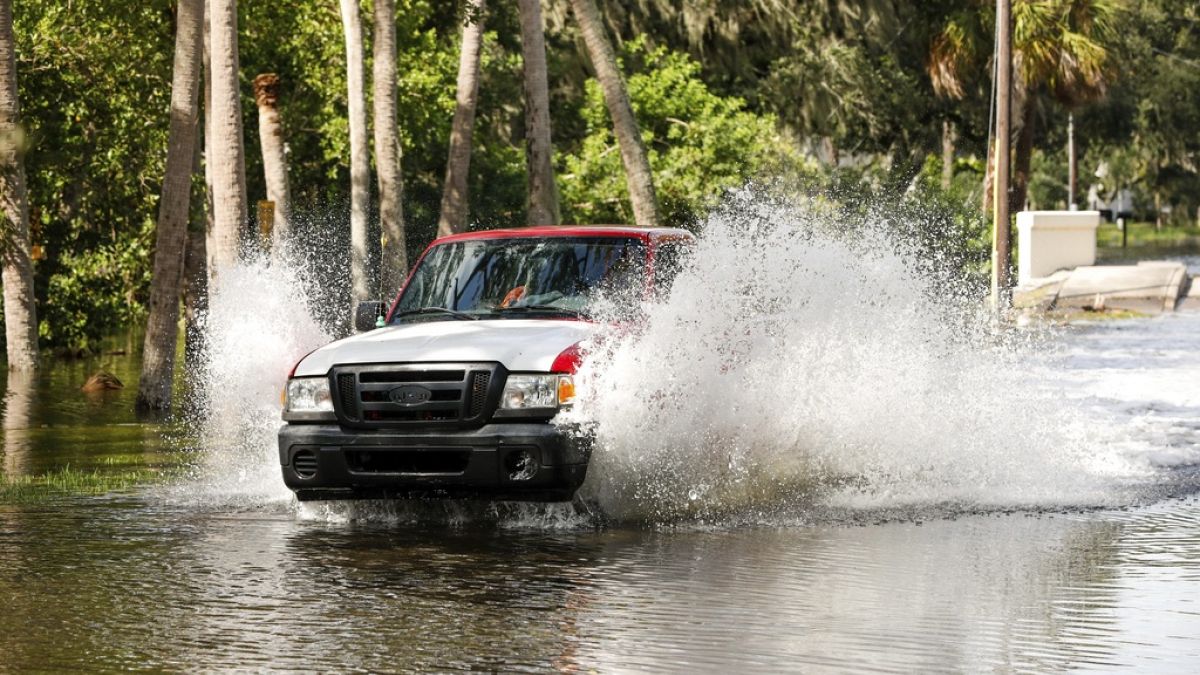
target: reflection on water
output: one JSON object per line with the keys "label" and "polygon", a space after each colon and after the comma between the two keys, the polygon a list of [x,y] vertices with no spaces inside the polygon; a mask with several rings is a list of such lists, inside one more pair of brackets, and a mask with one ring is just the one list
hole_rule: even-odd
{"label": "reflection on water", "polygon": [[[872,515],[781,518],[653,528],[599,527],[565,510],[444,506],[295,509],[291,503],[225,500],[202,480],[126,495],[0,505],[0,672],[142,669],[161,670],[493,670],[778,672],[782,670],[979,671],[1094,669],[1188,672],[1200,658],[1200,505],[1195,490],[1200,437],[1200,356],[1196,351],[1200,314],[1072,329],[1059,351],[1030,365],[1031,378],[1072,394],[1072,409],[1090,411],[1128,434],[1099,436],[1162,491],[1139,491],[1138,506],[1104,510],[961,515],[936,503],[897,522],[871,523]],[[95,403],[77,390],[97,364],[53,365],[33,380],[8,378],[4,400],[3,471],[10,475],[100,463],[118,454],[156,452],[163,444],[158,427],[133,424],[129,390]],[[137,365],[114,357],[105,367],[132,383]]]}
{"label": "reflection on water", "polygon": [[35,373],[8,370],[3,412],[3,451],[2,474],[6,476],[24,476],[30,471],[30,444],[29,431],[35,399]]}
{"label": "reflection on water", "polygon": [[740,670],[767,671],[806,666],[892,670],[1059,669],[1068,666],[1159,667],[1200,656],[1200,618],[1191,602],[1200,584],[1200,504],[1188,500],[1130,512],[1045,516],[975,516],[924,523],[714,531],[587,530],[558,532],[466,527],[443,529],[297,521],[287,509],[233,513],[184,511],[143,501],[111,501],[50,509],[0,510],[0,594],[8,600],[0,622],[1,669],[153,666],[165,668],[399,669]]}

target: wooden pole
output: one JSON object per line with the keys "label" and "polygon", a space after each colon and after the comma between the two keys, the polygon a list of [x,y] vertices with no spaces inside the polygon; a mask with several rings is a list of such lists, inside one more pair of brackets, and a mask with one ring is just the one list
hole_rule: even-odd
{"label": "wooden pole", "polygon": [[1010,208],[1009,197],[1010,151],[1011,83],[1012,68],[1011,49],[1011,0],[997,0],[997,46],[996,50],[997,66],[996,125],[993,209],[992,304],[996,312],[1002,312],[1008,307],[1011,282],[1010,273]]}

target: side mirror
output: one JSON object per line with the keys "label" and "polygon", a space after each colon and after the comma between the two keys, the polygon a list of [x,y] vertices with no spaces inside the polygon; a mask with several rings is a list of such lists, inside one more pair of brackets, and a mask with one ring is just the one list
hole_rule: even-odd
{"label": "side mirror", "polygon": [[358,303],[354,315],[354,328],[356,332],[364,332],[372,330],[380,325],[380,321],[386,316],[387,308],[383,302],[377,301],[366,301]]}

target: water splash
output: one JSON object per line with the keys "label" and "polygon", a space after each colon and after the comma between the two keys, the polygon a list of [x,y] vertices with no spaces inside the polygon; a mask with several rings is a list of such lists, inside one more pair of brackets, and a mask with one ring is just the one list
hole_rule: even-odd
{"label": "water splash", "polygon": [[332,339],[324,317],[329,313],[313,301],[321,282],[319,268],[294,264],[291,255],[257,254],[223,271],[216,287],[210,293],[208,309],[201,318],[204,340],[198,372],[191,373],[195,390],[190,424],[201,432],[202,459],[192,485],[186,486],[204,500],[225,503],[255,503],[289,501],[292,495],[280,479],[276,434],[281,423],[281,389],[290,367],[304,355]]}
{"label": "water splash", "polygon": [[[575,528],[606,519],[702,523],[785,522],[979,510],[1125,504],[1161,484],[1164,466],[1187,467],[1200,463],[1200,430],[1191,422],[1200,406],[1200,395],[1193,380],[1165,425],[1148,390],[1123,403],[1105,398],[1128,375],[1069,353],[1081,338],[1036,331],[999,331],[978,311],[979,301],[933,253],[898,243],[889,223],[868,216],[851,221],[821,204],[783,205],[745,193],[706,221],[702,238],[666,300],[647,307],[647,320],[634,332],[626,324],[603,330],[583,368],[580,404],[565,420],[592,429],[599,442],[577,512],[562,507],[379,503],[306,505],[297,511],[302,519],[404,523],[494,522],[508,527]],[[346,303],[329,288],[344,288],[344,264],[314,265],[310,255],[254,258],[226,272],[205,316],[206,352],[197,379],[204,458],[188,491],[208,504],[290,504],[291,496],[279,477],[276,443],[282,379],[295,360],[328,341]],[[1123,367],[1153,379],[1143,364]],[[1139,354],[1149,364],[1158,343]]]}
{"label": "water splash", "polygon": [[614,328],[599,338],[581,374],[583,398],[567,420],[593,429],[599,444],[581,494],[612,518],[646,520],[749,518],[771,520],[816,509],[881,510],[932,507],[957,510],[1111,504],[1130,498],[1123,487],[1149,480],[1155,471],[1112,442],[1119,430],[1073,402],[1053,381],[1055,374],[1030,362],[1054,337],[1035,332],[999,333],[970,309],[969,298],[945,276],[917,273],[922,252],[896,243],[884,222],[867,217],[849,227],[843,217],[816,206],[782,207],[742,195],[706,222],[702,238],[666,300],[648,308],[648,320],[637,332]]}

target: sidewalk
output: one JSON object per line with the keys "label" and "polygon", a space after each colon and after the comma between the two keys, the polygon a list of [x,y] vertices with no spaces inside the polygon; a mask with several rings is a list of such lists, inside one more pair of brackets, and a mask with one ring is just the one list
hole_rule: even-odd
{"label": "sidewalk", "polygon": [[1045,311],[1082,309],[1095,311],[1110,310],[1122,310],[1152,315],[1184,308],[1200,310],[1200,283],[1194,283],[1184,263],[1164,261],[1144,261],[1131,265],[1084,266],[1057,272],[1048,277],[1034,279],[1028,284],[1015,290],[1013,303],[1017,307],[1039,309]]}

